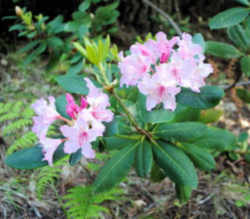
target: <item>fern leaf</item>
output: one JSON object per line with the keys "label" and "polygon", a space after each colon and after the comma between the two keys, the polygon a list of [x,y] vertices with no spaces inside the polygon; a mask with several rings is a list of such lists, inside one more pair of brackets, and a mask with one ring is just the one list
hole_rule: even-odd
{"label": "fern leaf", "polygon": [[32,124],[32,120],[28,119],[22,119],[15,121],[11,123],[7,126],[4,128],[3,133],[4,136],[8,135],[8,134],[16,132],[19,129],[24,128],[24,127]]}
{"label": "fern leaf", "polygon": [[102,206],[100,206],[101,203],[108,200],[119,200],[122,193],[123,194],[124,193],[122,189],[119,189],[115,188],[107,192],[106,192],[95,194],[92,191],[92,187],[90,186],[78,186],[69,190],[68,194],[64,195],[64,200],[68,201],[64,204],[64,208],[67,209],[68,218],[81,219],[98,218],[100,217],[102,212],[108,213],[109,211],[108,209]]}
{"label": "fern leaf", "polygon": [[53,185],[58,178],[59,178],[62,171],[62,170],[61,166],[66,164],[66,163],[68,160],[68,158],[63,158],[65,159],[60,160],[57,162],[52,166],[46,166],[40,169],[39,173],[37,177],[36,190],[36,192],[38,199],[42,199],[42,197],[45,191],[49,185]]}
{"label": "fern leaf", "polygon": [[14,112],[7,113],[1,116],[0,118],[0,122],[5,122],[5,121],[17,119],[20,115],[19,112],[12,111]]}
{"label": "fern leaf", "polygon": [[8,148],[7,153],[8,155],[11,154],[16,151],[20,149],[23,149],[29,147],[33,145],[37,142],[37,137],[34,133],[30,131],[25,134],[20,138],[19,138]]}
{"label": "fern leaf", "polygon": [[13,105],[14,104],[10,102],[10,103],[5,104],[1,103],[0,111],[0,115],[1,114],[9,112],[10,108],[11,109]]}

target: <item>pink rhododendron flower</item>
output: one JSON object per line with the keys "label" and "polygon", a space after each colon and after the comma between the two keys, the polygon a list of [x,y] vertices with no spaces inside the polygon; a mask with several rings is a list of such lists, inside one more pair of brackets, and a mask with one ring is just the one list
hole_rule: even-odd
{"label": "pink rhododendron flower", "polygon": [[[92,148],[91,146],[91,142],[95,141],[98,136],[102,133],[103,133],[105,128],[101,123],[97,124],[96,123],[92,117],[90,113],[84,113],[81,115],[79,115],[73,126],[69,126],[65,125],[60,128],[60,129],[62,133],[67,139],[65,143],[64,148],[65,153],[73,153],[77,151],[77,150],[81,148],[82,150],[82,154],[87,158],[94,158],[95,156],[95,152]],[[101,127],[96,128],[99,124]]]}
{"label": "pink rhododendron flower", "polygon": [[174,37],[170,40],[167,40],[166,34],[162,32],[158,32],[156,35],[156,38],[157,48],[159,52],[160,56],[160,63],[165,63],[169,58],[173,50],[174,45],[176,44],[179,38],[178,37]]}
{"label": "pink rhododendron flower", "polygon": [[[113,118],[113,112],[106,108],[110,106],[108,94],[103,93],[101,89],[94,86],[90,79],[85,78],[89,91],[88,95],[85,97],[81,97],[80,106],[76,104],[72,95],[67,93],[66,98],[67,103],[66,108],[66,112],[73,120],[69,120],[59,115],[56,111],[55,104],[55,100],[53,97],[49,97],[49,104],[43,99],[37,100],[32,106],[32,107],[38,115],[33,118],[34,122],[33,130],[38,137],[41,144],[44,155],[44,160],[47,160],[49,165],[52,165],[53,160],[53,156],[56,150],[61,143],[64,142],[64,152],[70,154],[75,152],[79,149],[81,149],[83,155],[87,158],[95,158],[95,153],[90,144],[95,141],[98,137],[104,135],[105,127],[101,122],[110,122]],[[61,139],[55,139],[47,137],[47,132],[51,124],[58,119],[68,123],[68,125],[63,125],[59,128],[65,138]]]}
{"label": "pink rhododendron flower", "polygon": [[74,119],[76,119],[76,116],[79,112],[80,111],[80,107],[75,103],[73,96],[68,93],[66,95],[67,104],[66,107],[66,111],[69,116]]}
{"label": "pink rhododendron flower", "polygon": [[101,122],[103,121],[106,122],[111,122],[113,118],[113,114],[111,110],[107,109],[106,108],[110,106],[109,99],[108,95],[102,92],[101,89],[95,87],[91,81],[90,79],[86,78],[87,86],[89,90],[88,96],[87,97],[87,101],[89,104],[89,109],[93,117],[97,120]]}
{"label": "pink rhododendron flower", "polygon": [[125,57],[125,59],[121,54],[120,56],[122,61],[119,63],[118,64],[122,74],[120,81],[122,87],[125,83],[126,86],[132,85],[136,85],[139,79],[140,79],[149,71],[151,66],[150,62],[150,58],[145,56],[134,54],[133,55]]}
{"label": "pink rhododendron flower", "polygon": [[51,165],[53,164],[53,157],[54,153],[58,147],[62,142],[62,140],[61,139],[57,139],[49,138],[45,136],[40,136],[40,144],[41,142],[43,149],[44,157],[43,161],[44,160],[48,161],[48,164]]}
{"label": "pink rhododendron flower", "polygon": [[144,78],[138,86],[140,92],[145,95],[147,96],[146,107],[149,112],[152,108],[153,108],[158,104],[163,103],[165,109],[175,110],[176,106],[175,97],[175,95],[179,93],[181,90],[177,85],[177,81],[174,75],[169,71],[168,70],[168,64],[165,64],[158,66],[156,70],[156,73],[151,76],[145,77]]}
{"label": "pink rhododendron flower", "polygon": [[42,98],[34,102],[31,106],[34,110],[38,116],[33,117],[33,120],[34,124],[32,130],[35,134],[39,137],[44,130],[47,130],[50,125],[61,116],[57,113],[55,106],[55,101],[54,97],[51,96],[47,99],[49,100],[49,104],[45,99]]}
{"label": "pink rhododendron flower", "polygon": [[163,32],[156,33],[156,40],[149,39],[143,44],[136,43],[130,47],[130,51],[131,55],[124,57],[121,52],[121,60],[118,65],[121,72],[121,76],[120,85],[133,86],[137,86],[140,92],[147,97],[146,107],[150,112],[158,103],[163,103],[165,109],[175,110],[176,104],[176,100],[175,96],[181,91],[181,87],[189,88],[195,92],[200,92],[200,88],[204,86],[206,77],[213,72],[211,65],[204,63],[205,58],[201,46],[192,42],[192,35],[185,33],[183,33],[181,38],[175,37],[169,40]]}

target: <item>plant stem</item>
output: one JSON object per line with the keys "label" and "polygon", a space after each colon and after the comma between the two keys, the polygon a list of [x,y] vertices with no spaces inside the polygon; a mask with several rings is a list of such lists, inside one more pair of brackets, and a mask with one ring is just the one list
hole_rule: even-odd
{"label": "plant stem", "polygon": [[108,85],[110,84],[105,71],[104,67],[102,63],[101,62],[98,66],[99,69],[103,78],[105,85],[109,86]]}
{"label": "plant stem", "polygon": [[110,91],[119,103],[120,105],[121,106],[128,117],[129,122],[130,120],[131,125],[133,125],[138,132],[144,135],[149,139],[153,138],[152,137],[152,135],[150,133],[143,129],[139,127],[139,126],[136,121],[134,117],[130,112],[121,99],[117,94],[114,89],[111,91]]}
{"label": "plant stem", "polygon": [[177,34],[181,36],[182,34],[182,33],[179,27],[169,15],[161,9],[159,8],[150,1],[148,0],[143,0],[143,2],[152,8],[156,11],[160,13],[162,16],[166,18],[173,27],[176,30]]}

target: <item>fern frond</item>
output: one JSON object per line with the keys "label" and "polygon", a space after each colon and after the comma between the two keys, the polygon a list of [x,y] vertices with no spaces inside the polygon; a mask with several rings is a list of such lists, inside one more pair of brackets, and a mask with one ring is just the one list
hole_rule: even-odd
{"label": "fern frond", "polygon": [[67,194],[62,198],[67,201],[66,202],[63,207],[67,210],[67,214],[68,218],[81,219],[98,218],[100,217],[102,212],[108,213],[109,211],[108,209],[99,205],[105,201],[110,200],[119,200],[122,193],[123,194],[124,193],[122,189],[119,189],[115,188],[109,191],[100,193],[97,194],[93,193],[92,188],[91,186],[78,186],[69,190],[68,194]]}
{"label": "fern frond", "polygon": [[7,126],[5,127],[3,131],[3,135],[5,136],[9,134],[14,132],[19,129],[24,128],[24,127],[32,124],[32,120],[30,119],[22,119],[15,121],[11,123]]}
{"label": "fern frond", "polygon": [[22,117],[28,119],[32,118],[35,114],[33,109],[32,109],[29,107],[25,109],[24,110],[22,113]]}
{"label": "fern frond", "polygon": [[37,142],[37,138],[36,134],[30,131],[25,134],[20,138],[19,138],[8,148],[7,153],[8,155],[11,154],[16,151],[20,149],[26,148],[31,146]]}
{"label": "fern frond", "polygon": [[62,170],[61,166],[65,165],[68,161],[68,158],[64,158],[64,159],[58,161],[52,166],[46,166],[40,169],[37,177],[36,190],[36,194],[38,198],[38,199],[42,199],[42,197],[46,189],[49,185],[53,185],[58,178],[59,178],[62,171]]}
{"label": "fern frond", "polygon": [[6,104],[2,103],[1,102],[0,109],[0,114],[6,113],[9,112],[13,105],[14,104],[10,102]]}
{"label": "fern frond", "polygon": [[0,122],[4,122],[9,120],[13,120],[19,118],[20,114],[21,113],[17,112],[13,111],[13,112],[6,113],[0,117]]}

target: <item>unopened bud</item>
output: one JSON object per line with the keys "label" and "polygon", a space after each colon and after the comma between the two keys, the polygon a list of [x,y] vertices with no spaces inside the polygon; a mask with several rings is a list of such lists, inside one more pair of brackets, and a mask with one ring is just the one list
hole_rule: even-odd
{"label": "unopened bud", "polygon": [[23,12],[21,8],[18,6],[15,7],[15,12],[17,16],[21,16]]}

